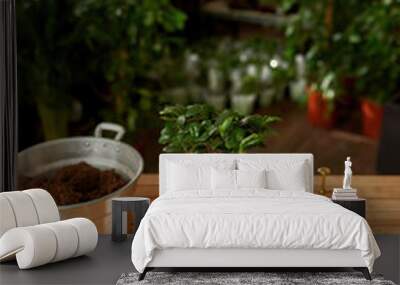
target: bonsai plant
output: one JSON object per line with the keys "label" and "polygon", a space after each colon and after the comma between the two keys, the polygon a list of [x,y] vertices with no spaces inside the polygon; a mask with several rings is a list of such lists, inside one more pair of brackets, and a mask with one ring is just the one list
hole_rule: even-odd
{"label": "bonsai plant", "polygon": [[246,115],[252,113],[257,96],[259,92],[259,80],[257,76],[249,74],[242,78],[238,92],[233,92],[231,95],[231,106],[233,110],[241,114]]}
{"label": "bonsai plant", "polygon": [[263,146],[267,137],[273,132],[272,125],[280,119],[277,117],[265,115],[253,115],[245,116],[229,110],[218,113],[211,106],[196,104],[198,105],[180,106],[166,106],[160,113],[160,117],[165,123],[160,135],[159,143],[165,145],[163,150],[166,152],[183,152],[187,153],[214,152],[242,153],[255,146]]}

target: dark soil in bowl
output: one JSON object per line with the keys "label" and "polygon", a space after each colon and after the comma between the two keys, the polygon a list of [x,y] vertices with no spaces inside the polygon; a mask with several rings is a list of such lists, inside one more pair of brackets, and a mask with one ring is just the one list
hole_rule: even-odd
{"label": "dark soil in bowl", "polygon": [[41,188],[47,190],[55,200],[58,205],[68,205],[88,201],[102,197],[119,189],[126,185],[128,181],[127,181],[113,169],[103,170],[98,169],[85,162],[80,162],[80,163],[60,168],[49,174],[45,174],[33,177],[25,177],[21,179],[19,188],[23,189],[36,188]]}

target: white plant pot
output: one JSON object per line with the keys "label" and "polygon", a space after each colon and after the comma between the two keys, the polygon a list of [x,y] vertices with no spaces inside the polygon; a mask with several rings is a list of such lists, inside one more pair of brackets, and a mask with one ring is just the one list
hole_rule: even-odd
{"label": "white plant pot", "polygon": [[289,86],[290,90],[290,96],[293,101],[298,102],[305,102],[306,100],[306,80],[304,79],[297,79],[299,80],[292,81]]}
{"label": "white plant pot", "polygon": [[255,102],[257,97],[256,94],[235,94],[231,96],[231,106],[233,110],[241,114],[246,115],[251,114],[253,111]]}
{"label": "white plant pot", "polygon": [[215,95],[217,94],[207,94],[206,96],[205,94],[205,99],[206,103],[210,105],[219,111],[223,110],[225,107],[226,102],[226,98],[225,95],[221,94]]}

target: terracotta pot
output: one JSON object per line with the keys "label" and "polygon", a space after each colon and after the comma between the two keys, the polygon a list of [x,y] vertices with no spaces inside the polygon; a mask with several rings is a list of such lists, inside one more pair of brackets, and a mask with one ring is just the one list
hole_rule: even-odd
{"label": "terracotta pot", "polygon": [[333,113],[329,108],[327,100],[324,98],[321,92],[311,88],[307,88],[308,100],[308,119],[311,124],[318,127],[327,128],[332,128],[334,122]]}
{"label": "terracotta pot", "polygon": [[363,134],[373,139],[378,139],[380,136],[382,122],[383,114],[383,107],[380,105],[370,100],[366,99],[362,99],[361,102],[362,125]]}

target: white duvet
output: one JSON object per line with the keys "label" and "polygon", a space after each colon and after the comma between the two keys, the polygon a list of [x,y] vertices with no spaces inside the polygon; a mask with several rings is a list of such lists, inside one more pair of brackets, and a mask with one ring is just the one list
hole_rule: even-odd
{"label": "white duvet", "polygon": [[373,236],[370,228],[365,219],[354,213],[341,207],[322,196],[300,191],[277,191],[250,189],[231,192],[220,192],[218,197],[204,193],[200,194],[196,191],[188,191],[167,193],[156,199],[151,205],[142,221],[134,238],[132,246],[132,261],[136,269],[141,273],[151,260],[155,249],[176,248],[259,248],[322,249],[359,249],[367,266],[372,273],[373,262],[380,255],[380,251]]}

